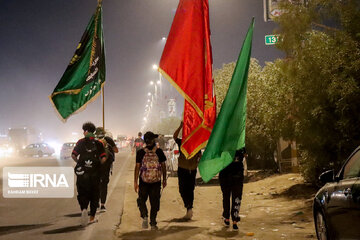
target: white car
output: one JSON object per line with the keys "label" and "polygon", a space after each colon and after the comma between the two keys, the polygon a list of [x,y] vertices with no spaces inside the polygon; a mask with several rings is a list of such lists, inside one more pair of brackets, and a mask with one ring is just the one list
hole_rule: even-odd
{"label": "white car", "polygon": [[36,144],[31,144],[27,146],[21,151],[21,155],[26,156],[36,156],[41,157],[45,155],[50,156],[55,153],[55,150],[47,144],[45,143],[34,143]]}
{"label": "white car", "polygon": [[64,143],[62,146],[61,150],[60,151],[60,159],[61,159],[64,160],[62,159],[70,158],[73,150],[76,144],[76,142],[67,142],[69,143]]}

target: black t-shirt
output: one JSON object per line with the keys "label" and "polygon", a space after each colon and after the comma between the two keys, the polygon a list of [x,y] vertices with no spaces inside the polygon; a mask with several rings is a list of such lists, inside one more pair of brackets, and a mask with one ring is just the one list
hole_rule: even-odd
{"label": "black t-shirt", "polygon": [[243,161],[245,150],[241,151],[242,150],[238,150],[235,152],[235,156],[233,162],[232,162],[226,167],[222,170],[220,171],[219,176],[220,178],[225,177],[230,175],[235,176],[243,176],[244,168]]}
{"label": "black t-shirt", "polygon": [[[141,163],[146,153],[144,149],[139,149],[141,150],[137,151],[136,156],[136,163]],[[159,148],[157,148],[155,153],[157,154],[158,158],[160,163],[166,161],[166,157],[163,151]],[[154,149],[153,148],[145,147],[148,148],[150,150]]]}

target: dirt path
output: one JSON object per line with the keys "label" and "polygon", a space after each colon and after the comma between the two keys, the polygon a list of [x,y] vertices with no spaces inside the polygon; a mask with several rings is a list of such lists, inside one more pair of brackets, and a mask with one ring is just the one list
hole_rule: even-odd
{"label": "dirt path", "polygon": [[262,180],[245,184],[242,204],[240,212],[242,220],[239,224],[239,231],[235,232],[223,227],[221,216],[222,212],[222,197],[220,187],[216,185],[205,185],[197,186],[195,191],[194,214],[193,220],[184,223],[180,218],[185,214],[181,198],[178,192],[177,178],[169,178],[168,187],[164,190],[161,201],[161,207],[158,217],[159,231],[141,230],[141,221],[136,204],[136,195],[132,188],[132,181],[128,181],[128,187],[125,198],[124,214],[121,223],[116,235],[118,239],[199,239],[203,240],[216,239],[247,239],[258,240],[287,239],[291,240],[306,239],[316,239],[311,209],[312,197],[316,190],[303,184],[302,178],[297,174],[287,174],[283,175],[275,175]]}

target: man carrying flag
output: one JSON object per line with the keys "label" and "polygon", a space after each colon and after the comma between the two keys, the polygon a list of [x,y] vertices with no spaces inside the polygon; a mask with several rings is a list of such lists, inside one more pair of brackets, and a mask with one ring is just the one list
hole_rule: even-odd
{"label": "man carrying flag", "polygon": [[99,0],[97,8],[95,13],[92,17],[70,62],[62,77],[52,93],[49,97],[51,102],[57,111],[62,121],[66,121],[69,116],[85,109],[88,103],[96,99],[96,98],[101,92],[101,90],[105,82],[105,60],[104,41],[102,27],[102,7],[101,0]]}
{"label": "man carrying flag", "polygon": [[208,0],[180,0],[172,25],[160,62],[159,71],[179,92],[185,98],[183,122],[182,140],[178,139],[180,128],[174,133],[174,138],[180,145],[181,158],[179,161],[178,176],[179,180],[179,190],[184,202],[187,212],[185,216],[186,219],[191,219],[192,215],[193,195],[195,184],[196,169],[200,150],[205,147],[216,118],[216,103],[213,89],[212,68],[212,59],[210,39],[209,12],[209,7]]}
{"label": "man carrying flag", "polygon": [[229,226],[230,208],[230,194],[232,198],[231,214],[233,222],[233,229],[238,230],[237,223],[240,219],[239,214],[242,196],[243,178],[243,158],[246,154],[245,149],[245,131],[246,109],[247,78],[250,61],[254,20],[253,19],[242,47],[228,90],[206,148],[199,164],[199,171],[204,181],[207,182],[218,173],[220,172],[219,176],[221,188],[223,195],[223,211],[224,223]]}

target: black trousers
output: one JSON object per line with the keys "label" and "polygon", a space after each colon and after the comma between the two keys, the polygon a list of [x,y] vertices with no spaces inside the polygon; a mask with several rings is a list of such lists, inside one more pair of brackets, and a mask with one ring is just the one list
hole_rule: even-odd
{"label": "black trousers", "polygon": [[[220,172],[219,177],[223,198],[223,217],[229,220],[230,216],[230,211],[231,213],[231,217],[233,221],[240,221],[240,217],[239,215],[242,197],[244,176],[243,175],[243,169],[236,172],[230,172],[224,173]],[[231,212],[230,210],[230,197],[231,198]]]}
{"label": "black trousers", "polygon": [[81,210],[87,209],[89,204],[90,204],[90,214],[91,216],[95,216],[99,203],[99,175],[93,175],[85,174],[81,176],[77,176],[77,183],[76,181],[78,195],[77,197],[80,207]]}
{"label": "black trousers", "polygon": [[142,218],[148,217],[148,210],[146,204],[147,199],[149,198],[150,202],[151,209],[150,212],[150,225],[154,227],[157,223],[156,221],[157,213],[160,209],[160,200],[161,182],[150,183],[146,183],[141,180],[141,178],[140,177],[139,190],[137,202],[140,212]]}
{"label": "black trousers", "polygon": [[107,194],[108,186],[110,175],[110,167],[101,170],[100,179],[100,200],[101,204],[105,204],[107,198]]}
{"label": "black trousers", "polygon": [[195,185],[195,181],[197,170],[189,170],[179,167],[178,168],[178,177],[179,191],[184,203],[185,208],[189,209],[193,209],[194,193]]}

